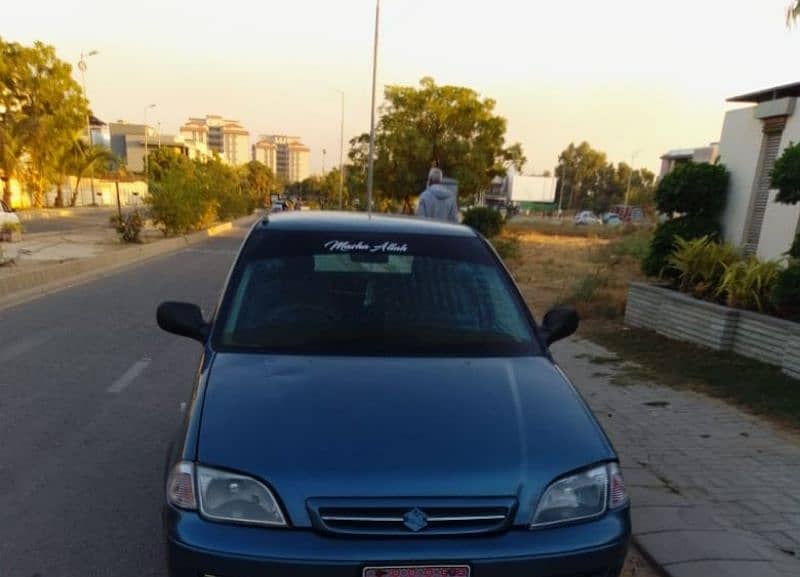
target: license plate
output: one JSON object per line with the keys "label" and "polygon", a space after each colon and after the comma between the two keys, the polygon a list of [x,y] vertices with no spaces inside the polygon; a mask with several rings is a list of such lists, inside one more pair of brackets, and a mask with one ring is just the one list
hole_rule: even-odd
{"label": "license plate", "polygon": [[367,567],[363,569],[362,577],[470,577],[470,567],[466,565],[424,565],[422,566],[399,566],[377,567]]}

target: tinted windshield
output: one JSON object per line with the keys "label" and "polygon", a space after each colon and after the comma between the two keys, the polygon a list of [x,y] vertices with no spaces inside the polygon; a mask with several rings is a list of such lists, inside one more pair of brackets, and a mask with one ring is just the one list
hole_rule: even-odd
{"label": "tinted windshield", "polygon": [[508,356],[540,353],[526,313],[506,274],[478,238],[399,235],[388,238],[362,234],[314,233],[295,231],[265,231],[254,233],[247,242],[235,268],[216,321],[213,342],[216,349],[231,351],[266,351],[319,354],[347,354]]}

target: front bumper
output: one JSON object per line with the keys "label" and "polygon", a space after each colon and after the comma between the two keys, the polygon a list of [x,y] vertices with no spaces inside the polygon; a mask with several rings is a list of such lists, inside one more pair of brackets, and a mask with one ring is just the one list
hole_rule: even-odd
{"label": "front bumper", "polygon": [[269,529],[208,522],[197,515],[168,507],[166,511],[167,561],[171,577],[201,577],[205,574],[224,577],[360,577],[364,566],[467,564],[472,568],[472,577],[616,577],[624,562],[630,535],[629,509],[624,509],[587,523],[542,530],[513,529],[502,534],[452,538],[431,537],[377,538],[327,536],[310,529]]}

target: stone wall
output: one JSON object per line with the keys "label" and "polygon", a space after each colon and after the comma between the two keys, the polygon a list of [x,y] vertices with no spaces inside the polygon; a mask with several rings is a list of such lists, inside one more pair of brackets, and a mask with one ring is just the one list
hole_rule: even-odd
{"label": "stone wall", "polygon": [[783,372],[800,380],[800,324],[748,311],[743,311],[696,299],[674,290],[642,283],[630,283],[625,318],[625,324],[650,329],[673,339],[691,342],[720,351],[732,351],[744,356],[782,367]]}

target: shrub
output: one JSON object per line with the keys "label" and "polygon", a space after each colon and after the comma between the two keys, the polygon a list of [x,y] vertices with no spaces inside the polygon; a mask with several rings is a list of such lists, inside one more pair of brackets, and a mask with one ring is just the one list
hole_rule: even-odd
{"label": "shrub", "polygon": [[217,204],[206,196],[192,171],[170,170],[164,173],[162,179],[151,183],[148,200],[152,220],[162,231],[165,235],[184,234],[200,228],[205,216],[211,211],[215,211]]}
{"label": "shrub", "polygon": [[793,243],[790,248],[787,254],[791,259],[800,259],[800,232],[798,232],[794,239]]}
{"label": "shrub", "polygon": [[16,222],[7,222],[2,225],[1,231],[5,233],[13,233],[22,232],[23,229],[21,224]]}
{"label": "shrub", "polygon": [[656,191],[656,200],[659,211],[670,215],[676,213],[684,215],[712,220],[716,220],[724,208],[730,175],[723,165],[699,164],[690,162],[677,167],[660,181]]}
{"label": "shrub", "polygon": [[648,231],[641,231],[634,229],[635,231],[629,234],[626,231],[622,237],[608,245],[608,250],[611,255],[623,257],[624,256],[631,257],[637,260],[641,261],[647,256],[652,238],[652,234]]}
{"label": "shrub", "polygon": [[497,236],[502,231],[504,224],[502,215],[497,211],[487,207],[474,207],[467,210],[464,214],[463,223],[473,228],[487,238],[492,238]]}
{"label": "shrub", "polygon": [[658,225],[655,231],[647,254],[642,263],[642,271],[649,276],[662,276],[674,278],[677,274],[675,270],[669,268],[668,260],[674,249],[675,242],[677,237],[689,240],[705,236],[716,240],[720,234],[719,224],[714,220],[686,216],[669,220]]}
{"label": "shrub", "polygon": [[788,204],[794,204],[800,202],[800,144],[792,144],[784,150],[783,154],[776,160],[771,175],[771,187],[779,189],[775,201]]}
{"label": "shrub", "polygon": [[521,254],[520,239],[516,236],[504,236],[502,237],[497,237],[492,240],[492,244],[497,252],[504,261],[508,261],[520,258]]}
{"label": "shrub", "polygon": [[729,245],[713,242],[710,236],[706,235],[696,239],[688,240],[676,236],[675,249],[668,259],[669,267],[675,271],[680,282],[679,289],[701,297],[716,291],[726,267],[740,260],[740,256],[735,248]]}
{"label": "shrub", "polygon": [[716,296],[724,296],[727,306],[763,312],[770,303],[770,296],[781,272],[781,264],[776,261],[759,261],[756,257],[752,257],[743,261],[738,261],[724,267],[724,271]]}
{"label": "shrub", "polygon": [[135,243],[141,242],[140,237],[144,222],[142,217],[138,210],[135,210],[122,218],[116,217],[116,230],[120,237],[124,242]]}
{"label": "shrub", "polygon": [[780,272],[773,288],[771,298],[773,306],[780,315],[796,320],[800,321],[800,262],[793,262],[789,267]]}

